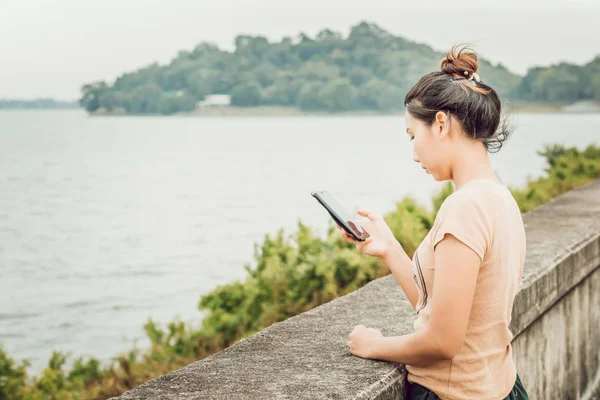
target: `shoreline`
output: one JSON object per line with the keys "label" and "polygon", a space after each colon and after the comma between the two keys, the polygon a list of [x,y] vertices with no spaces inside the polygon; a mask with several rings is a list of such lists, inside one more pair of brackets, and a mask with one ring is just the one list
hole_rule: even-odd
{"label": "shoreline", "polygon": [[[312,111],[304,111],[297,108],[285,107],[252,107],[248,108],[227,106],[207,108],[190,112],[182,112],[171,115],[151,114],[132,114],[128,113],[103,111],[91,113],[88,115],[101,117],[130,116],[148,116],[165,117],[169,116],[182,117],[364,117],[387,116],[404,116],[404,109],[391,111],[357,110],[342,112]],[[565,104],[509,103],[504,104],[503,108],[509,114],[600,114],[600,103],[588,103]]]}

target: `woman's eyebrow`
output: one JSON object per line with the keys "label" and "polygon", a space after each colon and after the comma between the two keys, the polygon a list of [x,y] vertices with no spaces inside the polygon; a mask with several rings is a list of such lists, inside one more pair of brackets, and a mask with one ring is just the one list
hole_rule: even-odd
{"label": "woman's eyebrow", "polygon": [[409,129],[411,128],[407,128],[406,131],[406,133],[410,135]]}

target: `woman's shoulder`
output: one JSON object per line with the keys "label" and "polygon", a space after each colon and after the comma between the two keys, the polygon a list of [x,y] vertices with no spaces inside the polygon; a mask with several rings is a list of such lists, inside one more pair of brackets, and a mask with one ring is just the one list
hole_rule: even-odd
{"label": "woman's shoulder", "polygon": [[454,192],[445,199],[440,209],[451,210],[460,207],[474,207],[485,210],[489,210],[502,203],[508,198],[512,198],[510,191],[505,185],[493,181],[481,179],[477,179],[468,182],[459,189]]}
{"label": "woman's shoulder", "polygon": [[491,182],[470,182],[448,196],[441,205],[435,219],[434,225],[438,224],[442,221],[448,219],[458,219],[471,220],[484,219],[489,221],[502,214],[501,210],[506,209],[506,203],[515,202],[509,189],[499,183]]}
{"label": "woman's shoulder", "polygon": [[450,194],[442,203],[438,212],[438,214],[442,214],[452,213],[462,209],[475,207],[479,208],[485,204],[484,197],[480,192],[465,187]]}

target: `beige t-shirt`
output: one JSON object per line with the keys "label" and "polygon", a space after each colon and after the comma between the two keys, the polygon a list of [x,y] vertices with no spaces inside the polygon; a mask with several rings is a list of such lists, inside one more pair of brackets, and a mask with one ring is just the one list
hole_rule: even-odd
{"label": "beige t-shirt", "polygon": [[[513,301],[518,289],[524,265],[526,242],[524,226],[519,208],[507,186],[486,179],[476,179],[468,182],[446,199],[440,208],[433,226],[415,252],[412,265],[419,296],[417,307],[417,319],[414,324],[416,331],[429,324],[434,280],[434,247],[447,234],[451,234],[474,250],[482,260],[480,267],[465,340],[458,354],[451,360],[438,362],[426,367],[407,366],[409,381],[417,383],[431,390],[444,400],[502,399],[508,395],[516,381],[516,371],[512,357],[511,341],[513,336],[509,329]],[[460,275],[460,265],[455,272]]]}

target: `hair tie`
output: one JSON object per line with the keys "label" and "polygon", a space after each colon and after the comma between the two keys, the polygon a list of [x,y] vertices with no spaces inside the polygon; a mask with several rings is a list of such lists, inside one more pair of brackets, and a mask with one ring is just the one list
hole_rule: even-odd
{"label": "hair tie", "polygon": [[[479,76],[478,74],[474,72],[471,76],[472,77],[468,79],[472,81],[473,81],[473,80],[478,83],[481,81]],[[468,71],[465,71],[465,75],[467,72]]]}

